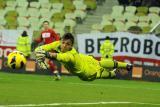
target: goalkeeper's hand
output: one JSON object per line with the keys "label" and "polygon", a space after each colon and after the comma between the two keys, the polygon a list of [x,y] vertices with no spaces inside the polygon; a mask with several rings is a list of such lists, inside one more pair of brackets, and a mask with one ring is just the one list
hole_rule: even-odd
{"label": "goalkeeper's hand", "polygon": [[44,59],[46,55],[45,56],[46,52],[42,49],[36,49],[35,51],[35,55],[37,60],[40,59]]}
{"label": "goalkeeper's hand", "polygon": [[46,57],[47,58],[51,58],[50,53],[46,51],[45,51],[41,48],[40,47],[35,50],[36,59],[42,59]]}
{"label": "goalkeeper's hand", "polygon": [[37,60],[37,62],[40,68],[44,69],[48,69],[49,67],[47,63],[46,64],[45,60]]}
{"label": "goalkeeper's hand", "polygon": [[41,47],[37,47],[39,48],[36,48],[34,53],[35,53],[36,58],[36,62],[37,62],[40,68],[44,69],[48,69],[48,65],[45,61],[46,53]]}

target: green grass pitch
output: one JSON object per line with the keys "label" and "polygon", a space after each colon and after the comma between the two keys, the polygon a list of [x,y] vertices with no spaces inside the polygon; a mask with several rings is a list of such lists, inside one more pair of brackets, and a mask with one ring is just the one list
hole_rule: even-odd
{"label": "green grass pitch", "polygon": [[4,107],[8,105],[12,107],[12,106],[17,107],[21,105],[22,107],[29,106],[41,106],[46,107],[50,106],[59,107],[160,107],[160,85],[159,83],[139,81],[127,80],[113,80],[115,79],[109,80],[110,79],[102,80],[97,80],[90,82],[82,81],[78,78],[75,76],[63,76],[61,81],[54,81],[53,76],[41,75],[21,74],[0,72],[0,107]]}

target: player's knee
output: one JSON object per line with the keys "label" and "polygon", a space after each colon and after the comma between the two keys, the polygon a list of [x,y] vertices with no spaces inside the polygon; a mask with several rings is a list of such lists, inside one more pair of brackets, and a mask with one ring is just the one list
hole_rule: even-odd
{"label": "player's knee", "polygon": [[104,79],[110,79],[115,77],[116,76],[115,72],[105,71],[105,70],[101,73],[101,77],[99,78]]}

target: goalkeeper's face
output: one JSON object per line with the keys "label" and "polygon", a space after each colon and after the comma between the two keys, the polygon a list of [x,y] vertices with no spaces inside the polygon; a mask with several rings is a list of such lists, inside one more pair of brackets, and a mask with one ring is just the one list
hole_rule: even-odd
{"label": "goalkeeper's face", "polygon": [[61,52],[63,52],[63,53],[71,50],[72,49],[72,45],[73,45],[71,40],[69,39],[64,39],[63,41],[62,39],[61,46]]}

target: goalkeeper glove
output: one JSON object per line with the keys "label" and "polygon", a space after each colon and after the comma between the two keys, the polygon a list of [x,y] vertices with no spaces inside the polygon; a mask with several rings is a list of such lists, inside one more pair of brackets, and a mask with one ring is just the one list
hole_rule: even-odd
{"label": "goalkeeper glove", "polygon": [[45,58],[46,55],[44,54],[47,53],[43,50],[37,50],[35,51],[36,59],[41,59]]}
{"label": "goalkeeper glove", "polygon": [[48,65],[45,61],[45,58],[36,58],[36,61],[39,67],[43,69],[48,69],[49,66]]}
{"label": "goalkeeper glove", "polygon": [[48,65],[45,61],[37,60],[37,62],[40,68],[44,69],[48,69],[49,66]]}

